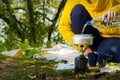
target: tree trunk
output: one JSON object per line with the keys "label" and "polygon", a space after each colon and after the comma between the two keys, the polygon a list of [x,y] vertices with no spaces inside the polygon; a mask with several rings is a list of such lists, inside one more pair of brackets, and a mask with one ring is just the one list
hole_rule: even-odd
{"label": "tree trunk", "polygon": [[35,28],[34,15],[33,5],[32,0],[27,0],[27,6],[29,14],[29,28],[31,37],[30,41],[31,39],[33,43],[31,43],[35,45],[36,41]]}

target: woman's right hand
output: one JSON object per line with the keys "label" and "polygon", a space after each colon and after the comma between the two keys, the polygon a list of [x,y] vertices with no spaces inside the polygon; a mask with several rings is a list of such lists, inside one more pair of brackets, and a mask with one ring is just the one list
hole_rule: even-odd
{"label": "woman's right hand", "polygon": [[91,50],[92,49],[88,47],[84,52],[84,55],[85,57],[89,55],[87,54],[94,52]]}

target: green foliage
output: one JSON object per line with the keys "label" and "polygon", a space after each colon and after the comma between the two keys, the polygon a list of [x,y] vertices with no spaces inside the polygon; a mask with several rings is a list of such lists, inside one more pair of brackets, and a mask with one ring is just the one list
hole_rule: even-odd
{"label": "green foliage", "polygon": [[17,49],[18,48],[18,44],[15,44],[19,42],[17,40],[13,41],[15,40],[12,41],[8,39],[5,39],[5,42],[0,42],[0,47],[1,45],[0,50],[0,52],[4,51],[8,51],[13,49]]}
{"label": "green foliage", "polygon": [[8,57],[6,56],[5,56],[0,53],[0,60],[2,60]]}
{"label": "green foliage", "polygon": [[19,46],[20,51],[22,51],[22,52],[26,50],[29,46],[29,42],[28,39],[25,39],[23,44],[22,42]]}
{"label": "green foliage", "polygon": [[[52,24],[54,24],[54,20],[55,17],[60,4],[60,1],[56,0],[2,0],[0,3],[0,17],[6,24],[5,29],[4,27],[3,32],[7,35],[7,39],[5,39],[5,46],[7,50],[14,49],[12,48],[17,48],[19,43],[24,43],[24,40],[27,39],[28,39],[29,43],[30,46],[34,47],[47,46],[45,45],[50,46],[54,44],[57,44],[58,42],[63,43],[64,41],[62,39],[58,33],[57,26],[58,26],[58,22],[55,23],[56,24],[52,26],[53,28],[52,32],[53,34],[54,35],[54,33],[58,34],[58,35],[53,36],[49,36],[51,37],[51,39],[50,41],[46,40],[48,39],[48,35],[50,30],[49,30]],[[22,47],[23,45],[23,50],[26,46],[21,44]],[[57,21],[59,20],[59,17],[58,16]]]}
{"label": "green foliage", "polygon": [[0,42],[0,46],[2,46],[4,47],[0,47],[0,52],[5,51],[5,47],[3,46],[3,42],[1,40]]}
{"label": "green foliage", "polygon": [[28,39],[25,39],[23,44],[22,42],[19,46],[19,52],[22,53],[24,52],[24,55],[21,57],[25,59],[26,58],[32,58],[33,55],[37,53],[37,50],[33,48],[34,49],[29,49],[29,43]]}
{"label": "green foliage", "polygon": [[29,42],[27,38],[26,40],[25,38],[24,43],[19,44],[19,51],[17,52],[22,53],[24,53],[24,56],[23,54],[21,58],[24,59],[28,59],[32,58],[34,54],[38,54],[42,55],[42,53],[45,53],[41,51],[42,47],[34,48],[30,48],[29,46]]}
{"label": "green foliage", "polygon": [[32,56],[38,52],[36,49],[30,49],[32,50],[27,49],[29,50],[25,50],[25,54],[24,54],[23,58],[29,58],[27,59],[34,57]]}

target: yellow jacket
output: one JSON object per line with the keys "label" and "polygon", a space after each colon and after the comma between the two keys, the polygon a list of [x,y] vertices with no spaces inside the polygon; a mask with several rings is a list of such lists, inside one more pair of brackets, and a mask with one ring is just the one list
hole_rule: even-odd
{"label": "yellow jacket", "polygon": [[[72,31],[71,24],[70,15],[73,8],[76,4],[80,4],[84,5],[84,6],[90,14],[91,16],[91,17],[95,18],[95,17],[104,15],[107,11],[112,10],[116,10],[119,15],[120,13],[120,0],[91,0],[91,4],[90,2],[87,1],[89,0],[67,0],[67,2],[64,8],[62,15],[60,19],[60,23],[59,24],[58,29],[63,38],[71,45],[78,50],[79,50],[79,47],[74,45],[72,42],[72,38],[74,34]],[[120,28],[107,28],[99,30],[101,35],[104,37],[119,37],[120,39]]]}

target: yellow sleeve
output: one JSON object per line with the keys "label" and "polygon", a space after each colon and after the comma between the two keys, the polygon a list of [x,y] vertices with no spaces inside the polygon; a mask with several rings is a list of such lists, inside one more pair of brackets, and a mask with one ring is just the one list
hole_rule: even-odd
{"label": "yellow sleeve", "polygon": [[120,0],[115,0],[114,3],[114,4],[118,4],[116,5],[115,6],[110,9],[113,10],[117,11],[118,14],[120,14]]}
{"label": "yellow sleeve", "polygon": [[73,46],[76,50],[79,50],[81,48],[79,46],[81,45],[78,46],[74,45],[72,41],[72,39],[74,35],[74,34],[71,27],[71,22],[70,15],[73,8],[77,3],[78,5],[80,1],[78,0],[67,0],[67,2],[62,13],[62,16],[61,16],[59,24],[58,29],[61,35],[64,39],[65,40],[69,43],[69,45]]}
{"label": "yellow sleeve", "polygon": [[[60,19],[60,23],[59,24],[58,29],[61,35],[64,39],[65,40],[71,45],[74,47],[76,47],[72,42],[72,38],[74,34],[72,31],[71,24],[70,16],[72,9],[75,5],[75,4],[79,3],[76,1],[80,1],[78,0],[73,1],[75,0],[67,0],[66,4],[62,13],[62,15]],[[72,4],[71,5],[71,3],[72,3]]]}

